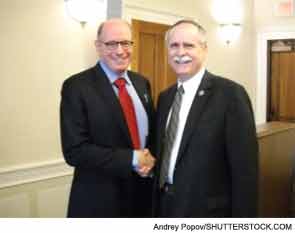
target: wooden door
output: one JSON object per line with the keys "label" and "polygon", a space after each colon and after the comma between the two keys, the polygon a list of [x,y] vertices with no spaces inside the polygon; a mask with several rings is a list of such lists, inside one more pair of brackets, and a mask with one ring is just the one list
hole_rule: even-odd
{"label": "wooden door", "polygon": [[272,121],[295,121],[295,52],[278,52],[272,54],[271,64],[271,114],[270,116]]}
{"label": "wooden door", "polygon": [[291,45],[290,51],[280,51],[271,53],[271,65],[270,96],[270,106],[269,119],[272,121],[286,121],[295,122],[295,52]]}
{"label": "wooden door", "polygon": [[156,103],[159,93],[166,88],[176,82],[176,76],[172,70],[169,66],[167,60],[167,53],[165,43],[165,32],[169,29],[169,25],[147,22],[139,20],[132,20],[133,38],[134,42],[133,61],[131,65],[132,70],[140,73],[149,79],[151,84],[152,94],[155,103]]}

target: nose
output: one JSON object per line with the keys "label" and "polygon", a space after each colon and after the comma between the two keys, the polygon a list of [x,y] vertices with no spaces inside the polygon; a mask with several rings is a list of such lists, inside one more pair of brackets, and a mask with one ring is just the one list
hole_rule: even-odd
{"label": "nose", "polygon": [[122,54],[124,50],[121,44],[119,42],[116,49],[116,53],[118,54]]}
{"label": "nose", "polygon": [[180,55],[184,55],[186,52],[186,51],[183,45],[182,44],[180,45],[179,46],[176,51],[176,54],[182,56]]}

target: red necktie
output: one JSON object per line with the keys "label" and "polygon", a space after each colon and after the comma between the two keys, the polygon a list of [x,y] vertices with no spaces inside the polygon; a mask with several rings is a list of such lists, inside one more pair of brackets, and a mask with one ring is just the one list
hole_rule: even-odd
{"label": "red necktie", "polygon": [[135,112],[134,106],[131,98],[127,91],[125,84],[126,84],[126,80],[123,78],[118,78],[115,82],[115,84],[119,90],[118,94],[120,103],[124,113],[125,119],[126,119],[129,130],[131,137],[134,149],[139,149],[140,147],[140,142],[136,117]]}

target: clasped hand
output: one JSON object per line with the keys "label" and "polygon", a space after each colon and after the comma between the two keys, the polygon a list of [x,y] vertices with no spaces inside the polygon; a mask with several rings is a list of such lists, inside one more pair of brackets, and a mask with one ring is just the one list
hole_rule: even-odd
{"label": "clasped hand", "polygon": [[138,167],[137,172],[140,176],[145,177],[149,176],[150,173],[155,164],[155,159],[152,155],[148,149],[144,149],[142,150],[136,150],[138,158]]}

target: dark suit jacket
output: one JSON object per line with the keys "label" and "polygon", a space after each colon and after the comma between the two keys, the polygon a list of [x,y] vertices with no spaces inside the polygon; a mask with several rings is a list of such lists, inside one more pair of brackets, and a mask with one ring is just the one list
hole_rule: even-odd
{"label": "dark suit jacket", "polygon": [[[135,217],[146,216],[150,207],[151,194],[150,179],[143,179],[133,172],[132,163],[133,154],[132,143],[129,133],[119,101],[110,83],[100,65],[98,65],[71,77],[65,81],[62,88],[61,113],[60,117],[62,146],[64,157],[68,164],[75,167],[69,202],[68,217]],[[128,75],[138,94],[146,110],[150,124],[152,121],[153,107],[150,92],[149,82],[144,78],[133,72],[128,72]],[[151,123],[148,128],[152,128]]]}
{"label": "dark suit jacket", "polygon": [[[250,101],[243,87],[229,80],[214,75],[206,71],[202,80],[191,107],[186,123],[175,167],[174,176],[172,203],[169,207],[169,217],[251,217],[256,216],[257,196],[257,174],[258,164],[257,157],[258,149],[254,119]],[[156,125],[157,129],[156,144],[156,155],[162,155],[167,117],[175,94],[177,86],[175,85],[160,94],[158,104]],[[154,212],[157,216],[160,194],[158,180],[155,185],[154,202]],[[161,165],[161,160],[156,169],[156,176],[158,178]],[[200,94],[202,89],[204,94]]]}

